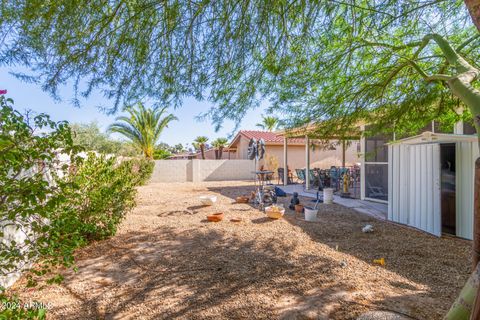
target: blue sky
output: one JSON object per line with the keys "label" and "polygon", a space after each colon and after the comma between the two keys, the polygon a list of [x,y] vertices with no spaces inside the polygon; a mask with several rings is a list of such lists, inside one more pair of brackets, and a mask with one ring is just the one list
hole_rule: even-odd
{"label": "blue sky", "polygon": [[[95,107],[100,104],[108,105],[107,101],[99,94],[93,94],[86,100],[81,101],[82,108],[76,108],[68,101],[73,95],[72,88],[66,87],[61,90],[62,102],[57,102],[46,93],[42,91],[39,85],[26,83],[9,74],[12,69],[6,68],[0,68],[0,89],[8,89],[7,96],[15,101],[15,108],[20,111],[30,109],[36,112],[49,114],[54,121],[66,120],[70,122],[85,123],[96,121],[104,131],[117,115],[106,115]],[[204,101],[200,102],[189,98],[184,101],[182,108],[170,109],[179,119],[171,124],[162,134],[160,141],[170,144],[183,143],[181,144],[191,143],[197,136],[202,135],[209,137],[211,141],[218,137],[227,137],[235,127],[234,123],[230,121],[225,122],[220,132],[215,132],[214,127],[208,119],[204,121],[198,121],[195,117],[209,109],[213,105]],[[259,129],[254,125],[259,122],[264,106],[254,110],[250,110],[241,123],[240,129]]]}

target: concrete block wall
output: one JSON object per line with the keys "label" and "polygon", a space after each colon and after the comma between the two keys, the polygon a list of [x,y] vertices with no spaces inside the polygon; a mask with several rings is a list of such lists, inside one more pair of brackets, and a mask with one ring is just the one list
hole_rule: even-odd
{"label": "concrete block wall", "polygon": [[250,180],[254,178],[254,174],[252,172],[255,166],[254,161],[250,160],[192,160],[198,162],[198,170],[196,174],[198,181],[214,181],[237,180]]}
{"label": "concrete block wall", "polygon": [[150,182],[184,182],[191,181],[191,160],[155,160],[155,166]]}
{"label": "concrete block wall", "polygon": [[251,171],[254,171],[254,161],[248,160],[209,160],[193,159],[191,160],[159,160],[155,161],[155,168],[150,182],[191,182],[214,181],[243,180],[253,180],[254,176]]}

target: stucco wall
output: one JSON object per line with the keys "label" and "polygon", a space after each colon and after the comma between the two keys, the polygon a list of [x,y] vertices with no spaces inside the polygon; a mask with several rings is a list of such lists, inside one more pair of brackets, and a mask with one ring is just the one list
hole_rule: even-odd
{"label": "stucco wall", "polygon": [[248,160],[197,160],[198,164],[198,172],[194,175],[198,180],[196,181],[212,181],[235,180],[248,180],[253,179],[254,175],[252,173],[254,170],[254,161]]}
{"label": "stucco wall", "polygon": [[155,167],[151,179],[152,182],[182,182],[191,181],[191,160],[155,160]]}
{"label": "stucco wall", "polygon": [[250,160],[209,160],[194,159],[190,160],[159,160],[155,161],[155,168],[150,182],[187,182],[191,181],[195,182],[208,181],[247,180],[251,180],[255,176],[251,173],[254,169],[254,162]]}

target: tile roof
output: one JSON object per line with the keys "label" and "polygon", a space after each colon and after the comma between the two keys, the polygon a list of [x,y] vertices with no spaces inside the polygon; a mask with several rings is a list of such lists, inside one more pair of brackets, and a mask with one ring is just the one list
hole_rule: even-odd
{"label": "tile roof", "polygon": [[[283,144],[284,138],[280,136],[275,132],[260,131],[252,130],[242,130],[238,133],[249,139],[250,139],[254,138],[258,140],[260,139],[264,139],[267,144],[270,143],[274,143]],[[289,144],[295,144],[293,143],[303,144],[305,140],[302,138],[289,138],[288,140]]]}

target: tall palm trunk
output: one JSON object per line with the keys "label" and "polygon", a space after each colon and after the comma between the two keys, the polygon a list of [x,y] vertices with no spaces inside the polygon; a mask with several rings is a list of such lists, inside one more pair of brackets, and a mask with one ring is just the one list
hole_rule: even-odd
{"label": "tall palm trunk", "polygon": [[218,152],[219,150],[218,154],[219,153],[218,159],[222,159],[223,151],[224,147],[222,146],[220,146]]}
{"label": "tall palm trunk", "polygon": [[204,144],[200,144],[200,148],[201,154],[202,159],[205,159],[205,146]]}

